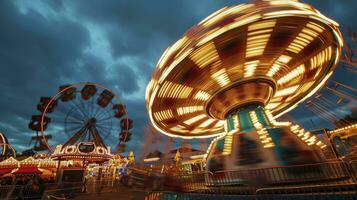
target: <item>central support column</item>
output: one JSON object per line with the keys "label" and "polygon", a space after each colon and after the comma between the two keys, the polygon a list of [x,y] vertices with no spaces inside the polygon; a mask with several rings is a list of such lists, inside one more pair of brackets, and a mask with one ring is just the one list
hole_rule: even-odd
{"label": "central support column", "polygon": [[[255,127],[254,123],[259,123],[262,127],[266,127],[270,126],[270,123],[266,114],[264,108],[257,104],[253,104],[251,105],[245,106],[244,108],[240,108],[234,111],[229,114],[228,115],[226,119],[227,126],[227,132],[229,132],[233,130],[237,130],[241,132],[247,132],[251,131],[255,129]],[[254,113],[255,114],[257,118],[257,122],[253,122],[251,118],[252,117],[252,113]]]}

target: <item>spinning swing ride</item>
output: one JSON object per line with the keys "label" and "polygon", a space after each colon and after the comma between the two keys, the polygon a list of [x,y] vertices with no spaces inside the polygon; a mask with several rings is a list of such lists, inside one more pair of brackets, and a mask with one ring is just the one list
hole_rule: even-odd
{"label": "spinning swing ride", "polygon": [[207,167],[209,171],[285,166],[320,162],[324,160],[321,150],[327,146],[315,136],[302,128],[289,122],[277,122],[276,118],[291,110],[318,91],[332,75],[341,55],[343,40],[337,23],[323,15],[310,5],[295,1],[256,1],[252,3],[223,8],[214,13],[186,32],[184,36],[166,50],[159,61],[146,91],[147,107],[152,124],[162,133],[172,137],[191,138],[200,138],[215,137],[207,151]]}
{"label": "spinning swing ride", "polygon": [[38,109],[42,115],[36,115],[32,117],[29,127],[37,132],[37,137],[41,138],[41,144],[38,149],[42,150],[45,149],[52,152],[51,157],[57,159],[85,160],[98,162],[108,160],[112,157],[111,148],[117,148],[127,142],[131,139],[131,134],[129,131],[133,126],[133,121],[128,118],[128,114],[125,106],[114,92],[101,85],[93,83],[78,83],[80,84],[67,85],[59,87],[59,92],[52,97],[41,97]]}

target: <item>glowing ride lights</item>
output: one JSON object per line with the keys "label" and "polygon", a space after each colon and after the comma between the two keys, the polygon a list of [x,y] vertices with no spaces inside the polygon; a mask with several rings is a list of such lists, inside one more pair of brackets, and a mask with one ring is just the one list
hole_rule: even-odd
{"label": "glowing ride lights", "polygon": [[[226,168],[238,167],[242,164],[228,164],[229,159],[237,160],[237,163],[245,163],[237,158],[245,155],[243,146],[249,144],[252,152],[261,152],[269,159],[261,158],[257,165],[262,166],[292,163],[287,155],[289,146],[295,146],[291,152],[312,152],[312,145],[323,149],[325,145],[309,132],[293,125],[289,122],[278,122],[274,119],[291,110],[322,87],[331,75],[340,57],[343,41],[337,23],[326,17],[309,5],[295,1],[286,1],[270,0],[224,8],[214,13],[192,28],[177,42],[166,50],[159,62],[146,91],[147,108],[153,125],[161,132],[171,137],[192,138],[216,137],[210,146],[207,153],[208,168],[210,169],[210,162],[224,162]],[[318,162],[318,158],[313,156],[309,162]]]}
{"label": "glowing ride lights", "polygon": [[330,138],[333,138],[337,136],[348,137],[354,135],[355,132],[357,128],[357,123],[354,123],[356,124],[352,124],[344,127],[339,128],[334,130],[328,131],[328,134]]}

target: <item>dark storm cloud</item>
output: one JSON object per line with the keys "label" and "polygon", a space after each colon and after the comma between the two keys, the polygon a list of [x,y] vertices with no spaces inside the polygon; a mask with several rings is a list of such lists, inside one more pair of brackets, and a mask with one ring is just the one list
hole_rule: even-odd
{"label": "dark storm cloud", "polygon": [[28,141],[30,132],[27,128],[30,116],[36,112],[35,106],[40,96],[53,93],[53,88],[56,88],[61,81],[61,77],[67,75],[71,70],[71,66],[74,62],[81,54],[82,50],[88,43],[88,34],[86,30],[79,25],[67,20],[47,20],[36,12],[30,11],[26,14],[21,14],[15,6],[9,1],[0,1],[0,64],[1,68],[0,85],[1,96],[0,101],[0,108],[1,130],[5,132],[13,140],[19,139],[19,144],[25,146]]}
{"label": "dark storm cloud", "polygon": [[194,25],[210,13],[224,6],[225,2],[219,2],[209,1],[205,2],[205,7],[202,8],[202,2],[196,1],[129,1],[106,1],[104,4],[97,1],[77,1],[75,5],[76,11],[81,18],[86,20],[90,20],[99,24],[102,24],[102,28],[106,30],[110,46],[112,51],[111,52],[114,57],[119,57],[127,55],[139,57],[142,62],[151,63],[145,66],[137,66],[146,74],[150,74],[157,60],[165,49],[187,31],[190,27]]}

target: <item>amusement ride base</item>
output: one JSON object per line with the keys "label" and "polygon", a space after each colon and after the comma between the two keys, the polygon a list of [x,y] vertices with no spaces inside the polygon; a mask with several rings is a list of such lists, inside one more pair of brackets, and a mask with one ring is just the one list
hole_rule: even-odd
{"label": "amusement ride base", "polygon": [[[291,130],[292,126],[290,123],[279,125],[274,125],[269,118],[262,106],[253,104],[245,106],[230,113],[227,118],[227,134],[214,140],[209,148],[207,159],[207,169],[212,172],[228,170],[250,169],[272,167],[279,167],[317,163],[325,161],[320,148],[309,147],[316,143],[316,137],[307,132],[303,132],[303,130],[295,131],[297,135]],[[299,138],[299,133],[304,140]]]}

